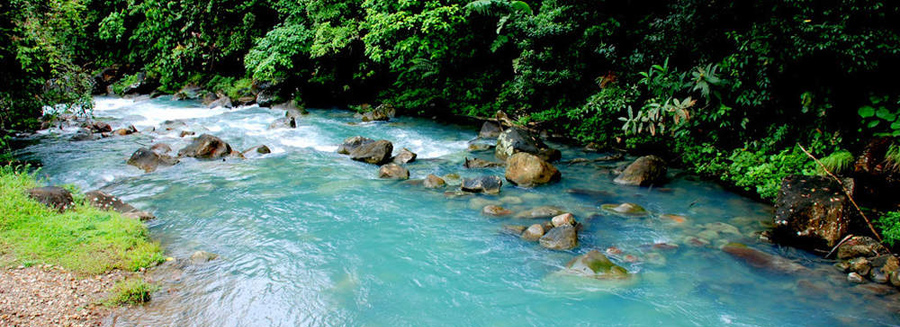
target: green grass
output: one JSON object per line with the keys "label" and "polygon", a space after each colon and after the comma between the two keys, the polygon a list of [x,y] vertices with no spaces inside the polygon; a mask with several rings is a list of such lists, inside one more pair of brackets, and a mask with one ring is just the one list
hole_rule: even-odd
{"label": "green grass", "polygon": [[[835,174],[840,174],[846,171],[851,167],[853,163],[855,158],[849,151],[843,150],[839,150],[834,152],[830,155],[819,160],[825,168],[829,171]],[[818,169],[821,175],[825,173],[820,166]]]}
{"label": "green grass", "polygon": [[119,213],[104,211],[79,203],[73,209],[61,214],[29,198],[26,194],[27,189],[42,185],[24,169],[16,169],[8,167],[0,167],[0,265],[7,266],[19,265],[48,264],[58,265],[77,273],[96,274],[116,269],[133,271],[162,262],[164,258],[158,244],[150,241],[147,228],[139,221],[122,217]]}
{"label": "green grass", "polygon": [[134,305],[148,302],[151,298],[152,293],[159,289],[159,286],[147,282],[140,278],[130,278],[119,282],[114,285],[113,289],[105,304],[113,306],[124,305]]}

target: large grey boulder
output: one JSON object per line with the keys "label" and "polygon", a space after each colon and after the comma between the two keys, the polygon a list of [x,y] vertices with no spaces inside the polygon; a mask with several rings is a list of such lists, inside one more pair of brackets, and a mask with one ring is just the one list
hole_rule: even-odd
{"label": "large grey boulder", "polygon": [[614,179],[614,183],[621,185],[648,186],[653,185],[660,185],[665,182],[667,170],[666,162],[657,156],[650,155],[641,157],[636,160],[627,167],[618,177]]}
{"label": "large grey boulder", "polygon": [[140,210],[123,201],[119,198],[98,190],[85,193],[85,199],[90,205],[102,210],[115,211],[123,214],[127,217],[137,218],[141,220],[149,220],[155,218],[152,214]]}
{"label": "large grey boulder", "polygon": [[133,153],[126,163],[141,169],[148,173],[156,170],[160,166],[171,166],[178,163],[178,160],[167,155],[158,153],[157,152],[147,148],[140,148]]}
{"label": "large grey boulder", "polygon": [[337,149],[337,153],[347,155],[349,155],[351,151],[364,144],[370,143],[374,142],[374,140],[360,136],[356,136],[345,139],[343,142]]}
{"label": "large grey boulder", "polygon": [[495,149],[495,156],[499,159],[504,161],[516,153],[523,152],[534,154],[549,162],[555,161],[561,159],[561,154],[559,150],[553,149],[546,145],[541,139],[522,129],[513,127],[505,130],[499,135],[497,145]]}
{"label": "large grey boulder", "polygon": [[372,164],[376,164],[378,165],[386,163],[390,161],[393,150],[393,146],[391,142],[386,140],[380,140],[362,144],[355,148],[349,153],[352,160],[361,161]]}
{"label": "large grey boulder", "polygon": [[232,148],[228,143],[215,136],[208,134],[203,134],[194,139],[191,144],[178,151],[178,157],[192,157],[200,159],[218,159],[232,154]]}

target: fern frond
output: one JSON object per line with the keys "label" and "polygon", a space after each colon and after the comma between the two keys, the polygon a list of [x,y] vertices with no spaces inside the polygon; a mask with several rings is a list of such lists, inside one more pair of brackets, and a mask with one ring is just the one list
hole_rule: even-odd
{"label": "fern frond", "polygon": [[[850,168],[854,160],[854,156],[848,151],[844,150],[838,150],[826,157],[825,157],[820,160],[822,164],[825,168],[833,173],[838,174],[844,172],[849,168]],[[819,172],[824,173],[824,170]]]}

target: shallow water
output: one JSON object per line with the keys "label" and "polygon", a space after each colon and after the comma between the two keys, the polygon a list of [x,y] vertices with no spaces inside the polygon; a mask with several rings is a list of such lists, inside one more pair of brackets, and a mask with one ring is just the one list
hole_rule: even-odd
{"label": "shallow water", "polygon": [[[884,294],[851,285],[828,263],[801,252],[754,241],[771,219],[772,208],[743,198],[678,171],[670,171],[673,180],[663,188],[620,187],[612,184],[612,170],[626,161],[557,165],[564,177],[560,183],[528,190],[504,185],[500,196],[476,195],[454,197],[410,183],[376,179],[377,166],[356,162],[334,152],[341,140],[356,135],[393,141],[395,149],[406,147],[418,154],[418,161],[407,165],[414,180],[430,174],[503,175],[503,169],[466,170],[462,166],[465,156],[493,160],[492,152],[469,152],[466,147],[478,132],[474,127],[449,126],[422,119],[399,118],[387,123],[357,123],[348,110],[315,110],[299,120],[297,129],[268,130],[268,125],[285,112],[252,106],[235,109],[205,109],[195,102],[98,98],[95,117],[117,127],[133,124],[145,133],[85,142],[66,141],[75,128],[40,133],[36,144],[17,152],[21,158],[42,161],[41,173],[53,183],[72,183],[85,190],[102,189],[158,216],[148,227],[173,258],[185,258],[198,249],[215,253],[221,257],[211,263],[168,268],[164,290],[147,306],[118,313],[108,324],[116,326],[707,326],[881,326],[900,322],[884,305],[899,302],[894,290]],[[160,133],[148,131],[169,119],[182,119],[191,131],[217,135],[239,150],[265,143],[274,153],[257,158],[210,161],[183,159],[180,164],[146,174],[124,162],[137,148],[159,142],[169,143],[176,151],[189,142],[175,131]],[[496,203],[517,211],[548,204],[571,210],[584,225],[579,235],[579,247],[572,251],[552,251],[501,232],[503,224],[528,225],[541,220],[486,218],[479,213],[484,205]],[[577,254],[618,247],[624,253],[610,257],[634,274],[629,281],[599,281],[557,274]],[[750,267],[717,248],[728,242],[741,242],[765,252],[783,255],[809,268],[799,274],[783,275]],[[631,218],[603,213],[601,203],[636,202],[653,213],[649,217]],[[602,156],[559,145],[565,159]],[[709,233],[715,222],[736,226],[738,232]],[[701,234],[711,240],[709,245],[695,245],[689,238]],[[682,224],[666,218],[665,213],[687,218]],[[657,243],[677,245],[676,249],[658,249]]]}

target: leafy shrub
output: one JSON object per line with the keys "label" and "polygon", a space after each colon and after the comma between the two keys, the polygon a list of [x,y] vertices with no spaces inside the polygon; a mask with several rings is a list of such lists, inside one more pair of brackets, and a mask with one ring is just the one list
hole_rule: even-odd
{"label": "leafy shrub", "polygon": [[114,285],[112,293],[106,301],[108,305],[135,305],[147,302],[151,300],[151,294],[159,289],[158,285],[151,284],[140,278],[130,278],[118,282]]}
{"label": "leafy shrub", "polygon": [[886,213],[876,221],[876,225],[882,232],[883,239],[888,245],[894,246],[900,239],[900,211],[892,211]]}

